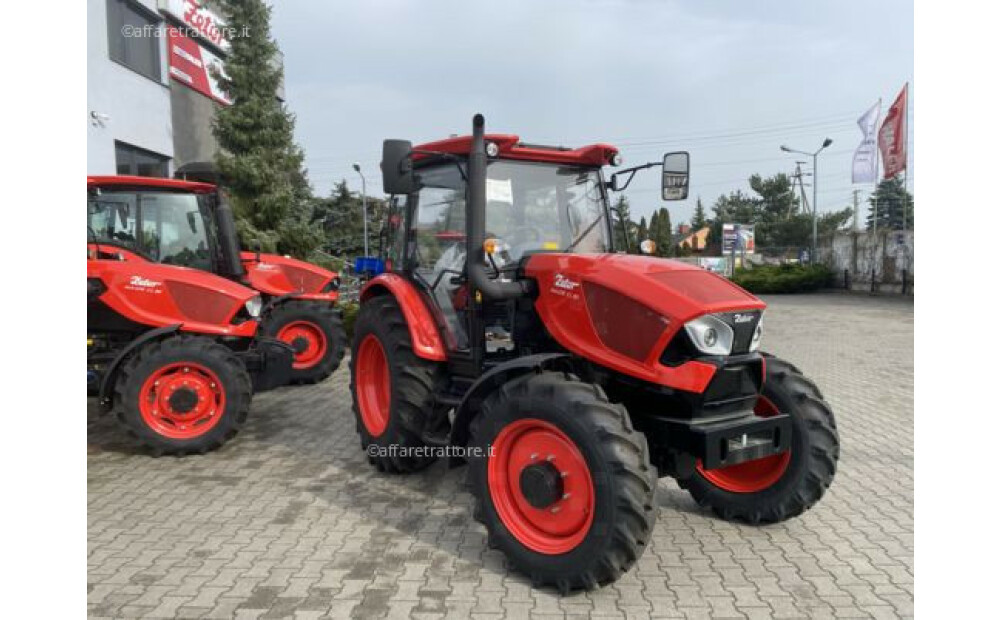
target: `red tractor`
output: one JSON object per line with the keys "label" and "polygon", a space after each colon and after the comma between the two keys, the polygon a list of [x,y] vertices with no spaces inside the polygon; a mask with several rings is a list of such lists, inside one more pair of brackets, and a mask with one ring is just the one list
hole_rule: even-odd
{"label": "red tractor", "polygon": [[630,569],[649,543],[657,511],[656,480],[669,476],[723,518],[756,523],[779,522],[802,513],[820,499],[833,480],[840,449],[833,414],[815,384],[791,364],[760,352],[765,303],[720,276],[681,262],[625,254],[615,246],[608,194],[625,188],[639,169],[662,167],[664,200],[687,197],[688,153],[670,153],[657,162],[622,170],[605,179],[603,166],[621,164],[617,148],[602,143],[573,149],[525,144],[516,135],[484,135],[484,117],[474,117],[472,134],[413,147],[408,141],[388,140],[383,144],[383,188],[391,196],[385,273],[372,279],[362,291],[352,350],[351,385],[360,440],[374,466],[389,473],[418,471],[442,454],[469,464],[468,481],[475,500],[474,516],[487,528],[489,541],[537,584],[552,584],[562,591],[608,584]]}
{"label": "red tractor", "polygon": [[279,255],[240,251],[231,209],[215,185],[202,182],[131,176],[88,176],[88,223],[101,246],[114,249],[127,259],[190,267],[211,272],[247,286],[261,293],[267,310],[261,327],[264,334],[288,343],[296,350],[291,382],[313,383],[324,379],[335,371],[343,357],[346,346],[346,336],[337,304],[340,281],[338,274],[303,261]]}
{"label": "red tractor", "polygon": [[88,391],[96,395],[103,410],[112,412],[124,428],[156,452],[181,455],[211,451],[235,436],[247,419],[252,393],[283,385],[288,381],[293,359],[293,349],[285,343],[258,335],[258,319],[263,304],[258,292],[205,271],[127,259],[124,251],[94,239],[88,246],[87,277],[88,324]]}

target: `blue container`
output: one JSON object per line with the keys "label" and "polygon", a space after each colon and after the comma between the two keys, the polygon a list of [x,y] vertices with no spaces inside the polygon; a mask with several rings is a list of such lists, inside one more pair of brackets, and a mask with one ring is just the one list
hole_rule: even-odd
{"label": "blue container", "polygon": [[356,257],[354,264],[354,271],[359,275],[364,274],[373,277],[382,274],[385,270],[385,265],[382,259],[375,257]]}

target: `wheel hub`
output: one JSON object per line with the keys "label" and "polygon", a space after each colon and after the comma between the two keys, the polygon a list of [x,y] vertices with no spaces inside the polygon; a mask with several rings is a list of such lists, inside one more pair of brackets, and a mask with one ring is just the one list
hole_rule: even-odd
{"label": "wheel hub", "polygon": [[195,391],[187,387],[182,387],[172,392],[168,398],[168,402],[171,408],[175,413],[182,414],[186,414],[192,411],[199,402],[199,396]]}
{"label": "wheel hub", "polygon": [[288,323],[279,329],[276,335],[278,339],[292,346],[294,352],[293,369],[298,370],[303,370],[311,368],[321,362],[327,354],[328,346],[326,335],[320,326],[310,321],[301,320]]}
{"label": "wheel hub", "polygon": [[545,462],[527,466],[522,470],[519,481],[521,491],[526,501],[534,508],[543,509],[557,502],[562,498],[564,490],[561,473],[550,462]]}
{"label": "wheel hub", "polygon": [[304,337],[300,336],[293,339],[290,343],[293,349],[296,354],[300,354],[306,351],[310,344],[308,339]]}

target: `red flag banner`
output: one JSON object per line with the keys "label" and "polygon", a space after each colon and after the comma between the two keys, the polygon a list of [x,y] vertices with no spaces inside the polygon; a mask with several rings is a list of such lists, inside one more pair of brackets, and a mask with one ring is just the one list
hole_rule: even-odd
{"label": "red flag banner", "polygon": [[884,179],[892,178],[907,168],[907,105],[908,83],[890,107],[879,130],[878,141],[884,166]]}

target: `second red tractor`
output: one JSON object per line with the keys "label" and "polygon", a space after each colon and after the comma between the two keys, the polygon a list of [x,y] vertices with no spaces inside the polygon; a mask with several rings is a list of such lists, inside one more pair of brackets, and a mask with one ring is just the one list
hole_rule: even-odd
{"label": "second red tractor", "polygon": [[346,339],[338,303],[339,274],[306,262],[285,256],[240,250],[232,212],[223,195],[214,184],[196,181],[126,176],[88,176],[88,222],[98,242],[107,248],[114,248],[127,260],[150,261],[205,270],[248,286],[261,294],[265,305],[261,332],[291,345],[296,353],[290,381],[298,383],[313,383],[324,379],[335,371],[344,355]]}

